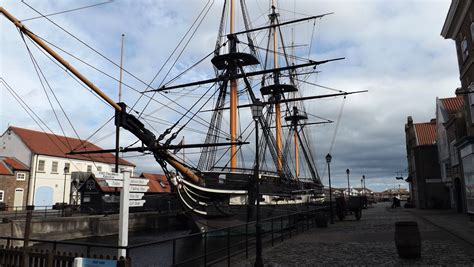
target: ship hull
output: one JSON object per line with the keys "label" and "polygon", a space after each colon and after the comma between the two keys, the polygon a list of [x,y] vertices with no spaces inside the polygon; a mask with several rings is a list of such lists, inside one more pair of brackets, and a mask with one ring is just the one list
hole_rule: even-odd
{"label": "ship hull", "polygon": [[[256,220],[256,205],[257,195],[255,189],[255,183],[251,174],[237,174],[227,174],[223,179],[223,175],[208,175],[211,177],[217,177],[217,179],[208,178],[206,186],[200,186],[187,181],[181,177],[177,177],[173,182],[176,186],[176,191],[183,208],[192,220],[195,226],[194,231],[205,232],[245,224]],[[320,188],[316,185],[312,186],[308,184],[295,183],[291,185],[278,183],[275,181],[276,177],[261,175],[259,180],[261,189],[260,198],[260,219],[265,220],[271,218],[308,210],[315,207],[322,198],[319,198]],[[243,232],[243,226],[238,231],[236,226],[235,231]]]}

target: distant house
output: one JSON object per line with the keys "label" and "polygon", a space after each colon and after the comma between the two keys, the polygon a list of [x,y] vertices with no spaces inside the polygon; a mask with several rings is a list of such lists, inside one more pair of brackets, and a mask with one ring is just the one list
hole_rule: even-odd
{"label": "distant house", "polygon": [[449,195],[445,187],[442,182],[438,153],[438,149],[436,143],[436,120],[422,123],[414,123],[410,115],[405,126],[406,144],[408,167],[408,176],[407,180],[410,185],[410,193],[412,200],[416,207],[421,208],[442,208],[449,207]]}
{"label": "distant house", "polygon": [[141,173],[140,177],[149,179],[149,183],[148,186],[150,187],[149,191],[152,192],[169,193],[171,192],[171,188],[169,183],[165,175],[161,174],[147,173]]}
{"label": "distant house", "polygon": [[461,95],[456,97],[444,98],[437,99],[436,103],[437,111],[437,142],[442,181],[450,197],[450,206],[457,209],[458,209],[461,213],[465,202],[465,196],[462,191],[460,185],[464,183],[461,162],[459,159],[459,141],[464,139],[466,135],[466,130],[465,117],[462,111],[464,107],[464,99]]}
{"label": "distant house", "polygon": [[[28,184],[29,188],[27,196],[27,203],[37,206],[50,206],[55,203],[62,202],[70,203],[71,191],[71,172],[81,171],[93,173],[99,171],[115,171],[115,157],[112,153],[99,154],[71,155],[66,154],[72,150],[83,151],[101,150],[101,148],[87,141],[38,131],[10,126],[0,137],[0,156],[13,157],[17,159],[28,167],[31,178]],[[135,165],[127,160],[120,159],[118,167],[122,170],[134,171]]]}
{"label": "distant house", "polygon": [[29,168],[24,164],[15,158],[9,157],[0,157],[0,203],[9,210],[22,210],[26,204],[26,200],[27,194],[28,184],[30,177],[29,172]]}
{"label": "distant house", "polygon": [[[83,181],[78,191],[79,191],[81,200],[81,212],[88,213],[117,212],[119,208],[120,200],[120,188],[110,187],[104,179],[95,177],[95,175],[91,173],[75,173],[74,177],[83,176],[78,179]],[[143,200],[145,200],[143,207],[131,207],[131,211],[145,211],[149,210],[158,211],[167,211],[179,209],[177,200],[174,196],[174,194],[170,194],[170,186],[164,174],[143,173],[138,177],[134,177],[137,178],[148,179],[148,190],[144,193]]]}

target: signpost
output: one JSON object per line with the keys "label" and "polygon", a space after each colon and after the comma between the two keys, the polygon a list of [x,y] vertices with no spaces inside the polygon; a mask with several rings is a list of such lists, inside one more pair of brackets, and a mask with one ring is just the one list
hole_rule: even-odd
{"label": "signpost", "polygon": [[[144,193],[148,191],[149,187],[148,185],[149,180],[141,178],[130,178],[130,172],[123,172],[123,179],[117,173],[102,173],[100,177],[106,180],[107,184],[111,187],[122,187],[120,194],[120,204],[119,227],[119,241],[118,245],[124,247],[128,246],[128,229],[129,207],[142,207],[147,200],[142,200]],[[118,257],[126,257],[126,249],[118,249]]]}
{"label": "signpost", "polygon": [[[130,178],[130,172],[126,171],[127,172],[123,172],[123,185],[120,196],[119,231],[118,245],[124,247],[128,246],[128,230],[129,208],[129,200]],[[118,249],[118,257],[126,257],[126,249]]]}

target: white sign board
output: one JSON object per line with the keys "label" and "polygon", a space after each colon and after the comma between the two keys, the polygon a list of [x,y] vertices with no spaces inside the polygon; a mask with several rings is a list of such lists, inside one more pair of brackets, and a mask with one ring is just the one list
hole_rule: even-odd
{"label": "white sign board", "polygon": [[130,200],[129,203],[129,207],[142,207],[144,205],[145,201],[146,200]]}
{"label": "white sign board", "polygon": [[123,180],[123,178],[121,174],[120,173],[106,172],[98,171],[100,172],[95,173],[95,177],[97,178],[106,179],[110,179]]}
{"label": "white sign board", "polygon": [[144,186],[130,185],[130,192],[147,192],[149,187],[148,186]]}
{"label": "white sign board", "polygon": [[129,199],[132,200],[140,200],[144,195],[144,193],[130,193],[129,195]]}
{"label": "white sign board", "polygon": [[74,267],[116,267],[117,265],[117,261],[115,260],[94,259],[90,258],[85,258],[79,257],[74,259]]}
{"label": "white sign board", "polygon": [[141,185],[145,186],[147,185],[149,181],[148,179],[138,178],[131,178],[130,183],[132,185]]}
{"label": "white sign board", "polygon": [[123,180],[109,179],[107,179],[105,180],[108,186],[111,187],[123,187]]}

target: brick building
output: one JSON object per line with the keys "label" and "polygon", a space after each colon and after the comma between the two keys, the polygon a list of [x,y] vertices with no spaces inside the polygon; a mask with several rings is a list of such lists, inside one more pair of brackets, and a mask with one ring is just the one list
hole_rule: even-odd
{"label": "brick building", "polygon": [[461,86],[457,93],[464,98],[464,107],[459,118],[464,118],[465,135],[455,141],[454,147],[457,150],[461,173],[460,178],[453,181],[453,190],[455,193],[455,200],[463,202],[458,204],[458,209],[474,215],[474,6],[472,0],[452,0],[441,34],[444,38],[454,40],[456,47]]}
{"label": "brick building", "polygon": [[415,206],[419,208],[444,208],[449,207],[449,192],[442,182],[438,153],[438,149],[436,143],[436,119],[430,122],[418,123],[413,123],[413,119],[410,115],[405,126],[406,144],[408,167],[408,180],[410,187],[410,195]]}
{"label": "brick building", "polygon": [[18,160],[14,158],[10,157],[0,157],[0,203],[2,203],[10,210],[14,209],[19,210],[23,209],[26,204],[27,198],[28,183],[30,177],[29,172],[29,168],[24,164]]}

